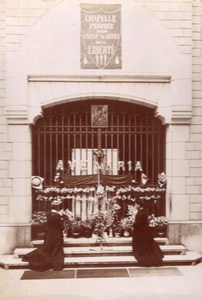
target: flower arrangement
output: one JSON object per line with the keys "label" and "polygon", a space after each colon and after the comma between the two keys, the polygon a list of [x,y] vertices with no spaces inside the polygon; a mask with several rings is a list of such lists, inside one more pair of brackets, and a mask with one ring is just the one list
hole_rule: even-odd
{"label": "flower arrangement", "polygon": [[83,222],[83,236],[87,238],[88,238],[92,237],[93,231],[94,233],[95,223],[93,219],[89,219],[84,221]]}
{"label": "flower arrangement", "polygon": [[122,233],[123,229],[120,221],[120,213],[121,207],[117,202],[114,198],[111,204],[111,215],[112,219],[111,226],[113,230],[114,233]]}
{"label": "flower arrangement", "polygon": [[135,220],[135,217],[138,211],[136,207],[132,205],[128,205],[128,210],[127,214],[132,223],[133,224]]}
{"label": "flower arrangement", "polygon": [[62,209],[58,211],[58,215],[59,213],[61,217],[65,220],[69,219],[67,220],[72,221],[74,219],[74,215],[73,215],[72,211],[70,211],[67,207],[66,209]]}
{"label": "flower arrangement", "polygon": [[103,198],[104,194],[105,194],[105,190],[103,185],[99,184],[101,185],[98,185],[96,192],[96,197],[97,195],[98,200]]}
{"label": "flower arrangement", "polygon": [[93,217],[94,225],[94,229],[93,233],[97,235],[98,237],[102,237],[104,233],[111,225],[111,219],[109,213],[106,211],[96,213]]}
{"label": "flower arrangement", "polygon": [[69,224],[71,234],[75,235],[73,234],[81,235],[83,228],[83,223],[81,219],[81,217],[77,216],[76,216],[71,220],[70,221],[70,226]]}
{"label": "flower arrangement", "polygon": [[93,220],[87,220],[83,221],[83,226],[84,232],[86,229],[86,231],[90,230],[89,231],[93,230],[94,226],[94,224]]}
{"label": "flower arrangement", "polygon": [[113,227],[114,234],[119,233],[117,234],[121,234],[123,230],[123,228],[121,222],[122,221],[118,221],[120,222],[114,223],[112,227]]}
{"label": "flower arrangement", "polygon": [[66,236],[69,231],[70,231],[72,222],[74,218],[72,211],[70,211],[67,207],[66,209],[62,209],[58,211],[58,213],[61,217],[62,221],[63,219],[64,231],[64,236]]}
{"label": "flower arrangement", "polygon": [[154,215],[150,215],[152,216],[149,216],[148,220],[149,224],[149,227],[164,227],[168,224],[168,220],[165,216],[161,216],[155,217]]}
{"label": "flower arrangement", "polygon": [[41,226],[46,225],[47,221],[47,212],[43,211],[36,211],[32,214],[32,218],[31,223],[33,226]]}
{"label": "flower arrangement", "polygon": [[121,223],[123,230],[128,230],[132,229],[133,225],[133,222],[131,218],[130,217],[126,217],[122,219],[121,218]]}

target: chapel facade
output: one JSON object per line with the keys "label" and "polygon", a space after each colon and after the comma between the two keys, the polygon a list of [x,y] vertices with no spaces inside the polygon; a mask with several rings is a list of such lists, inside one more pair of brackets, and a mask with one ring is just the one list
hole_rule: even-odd
{"label": "chapel facade", "polygon": [[[167,233],[170,243],[182,243],[192,250],[202,251],[199,241],[202,235],[202,133],[202,82],[202,3],[198,0],[184,0],[166,2],[162,0],[149,1],[119,0],[102,1],[33,0],[26,2],[22,0],[1,0],[1,60],[0,85],[1,89],[0,160],[0,229],[1,237],[0,252],[4,254],[9,253],[17,246],[28,246],[33,237],[31,227],[31,218],[34,210],[48,209],[52,198],[62,198],[63,205],[84,220],[94,211],[95,187],[100,184],[104,186],[108,200],[121,193],[121,201],[132,201],[137,197],[142,197],[151,202],[159,215],[165,215],[169,220]],[[99,160],[98,151],[102,151],[103,159]]]}

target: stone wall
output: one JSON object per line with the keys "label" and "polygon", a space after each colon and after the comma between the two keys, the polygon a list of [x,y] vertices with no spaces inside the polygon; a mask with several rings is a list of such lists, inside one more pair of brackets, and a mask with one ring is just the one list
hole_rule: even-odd
{"label": "stone wall", "polygon": [[193,41],[192,60],[192,90],[193,114],[189,132],[189,140],[186,144],[186,158],[189,162],[189,166],[190,170],[189,175],[186,179],[186,192],[189,197],[190,201],[190,220],[202,220],[202,2],[198,0],[199,1],[193,1],[193,14],[192,37]]}
{"label": "stone wall", "polygon": [[197,252],[202,253],[201,241],[202,231],[202,222],[198,221],[188,221],[186,222],[180,221],[176,222],[170,222],[168,227],[167,230],[167,234],[169,238],[169,243],[174,245],[179,244],[183,244],[186,248],[188,250],[195,251],[199,251]]}
{"label": "stone wall", "polygon": [[5,112],[6,98],[6,1],[1,1],[0,4],[0,222],[8,222],[9,204],[9,200],[8,196],[10,195],[12,187],[12,182],[8,175],[8,170],[9,160],[11,156],[12,145],[9,144],[8,139],[7,124]]}

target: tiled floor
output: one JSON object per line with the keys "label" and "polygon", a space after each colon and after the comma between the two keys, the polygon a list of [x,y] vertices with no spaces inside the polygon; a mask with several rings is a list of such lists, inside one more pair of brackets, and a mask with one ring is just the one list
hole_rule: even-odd
{"label": "tiled floor", "polygon": [[25,270],[8,270],[0,269],[0,299],[3,300],[145,300],[143,299],[156,300],[202,300],[202,263],[200,263],[195,266],[177,266],[183,276],[164,276],[115,278],[99,278],[89,279],[83,278],[75,279],[21,280],[20,279]]}

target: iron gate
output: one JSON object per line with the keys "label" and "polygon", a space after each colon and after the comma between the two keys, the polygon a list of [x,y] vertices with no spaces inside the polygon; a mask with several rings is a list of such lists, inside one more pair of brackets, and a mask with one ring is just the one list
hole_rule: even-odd
{"label": "iron gate", "polygon": [[[45,186],[53,184],[56,165],[59,160],[64,161],[65,172],[71,175],[72,171],[69,167],[68,162],[72,160],[74,149],[81,149],[80,155],[85,156],[88,161],[88,156],[87,152],[91,149],[101,148],[106,150],[111,158],[111,164],[121,161],[123,166],[117,170],[117,174],[133,174],[137,181],[138,180],[135,168],[136,163],[140,161],[143,172],[147,175],[149,184],[156,184],[158,174],[165,170],[165,126],[162,125],[160,120],[154,117],[154,110],[130,103],[114,101],[97,101],[94,102],[90,101],[81,101],[52,107],[44,110],[43,118],[40,118],[32,128],[33,140],[32,138],[33,164],[33,175],[39,175],[43,177]],[[91,104],[108,104],[108,126],[103,128],[95,128],[91,126]],[[115,154],[116,158],[112,159]]]}

